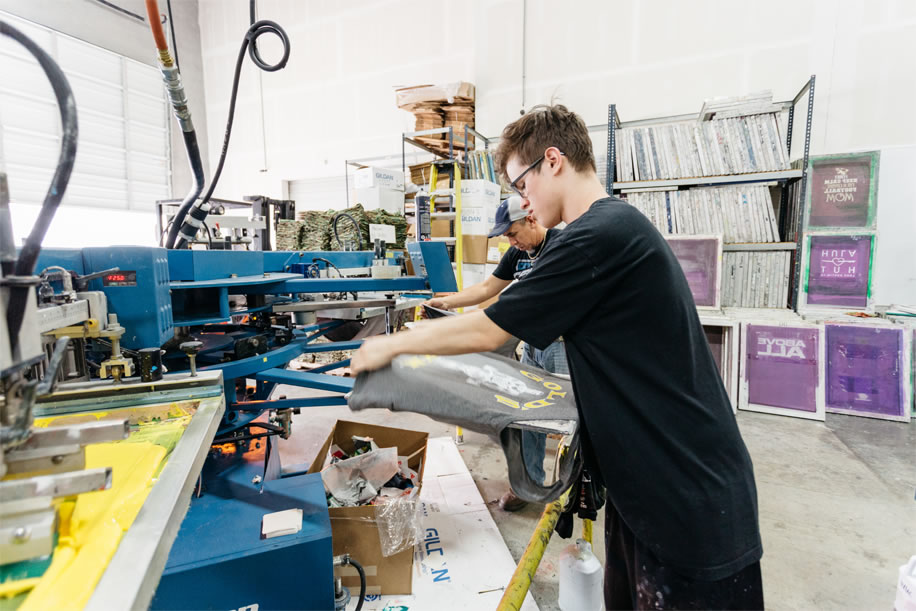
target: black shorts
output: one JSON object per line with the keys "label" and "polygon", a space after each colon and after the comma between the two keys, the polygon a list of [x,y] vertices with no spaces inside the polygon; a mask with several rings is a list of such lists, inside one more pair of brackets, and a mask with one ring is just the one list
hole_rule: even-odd
{"label": "black shorts", "polygon": [[660,561],[647,547],[638,541],[609,501],[606,507],[605,524],[606,557],[604,584],[605,607],[607,611],[619,609],[705,609],[762,610],[764,604],[759,560],[732,575],[717,581],[701,581],[684,577]]}

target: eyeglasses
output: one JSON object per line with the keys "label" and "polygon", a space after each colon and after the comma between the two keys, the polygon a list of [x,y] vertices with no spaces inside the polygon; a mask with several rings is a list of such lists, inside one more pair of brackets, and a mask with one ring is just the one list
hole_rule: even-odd
{"label": "eyeglasses", "polygon": [[[509,185],[511,189],[512,189],[522,197],[526,197],[527,188],[524,185],[520,188],[518,184],[526,175],[537,167],[540,163],[544,161],[545,157],[544,155],[534,162],[515,179]],[[561,152],[559,154],[565,156],[565,153]]]}

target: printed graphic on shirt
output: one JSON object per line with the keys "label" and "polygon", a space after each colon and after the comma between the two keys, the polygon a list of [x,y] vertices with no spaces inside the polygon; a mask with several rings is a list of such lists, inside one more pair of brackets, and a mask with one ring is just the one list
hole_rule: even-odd
{"label": "printed graphic on shirt", "polygon": [[516,264],[516,268],[513,274],[514,280],[521,280],[530,273],[533,267],[533,263],[532,259],[528,258],[520,258]]}

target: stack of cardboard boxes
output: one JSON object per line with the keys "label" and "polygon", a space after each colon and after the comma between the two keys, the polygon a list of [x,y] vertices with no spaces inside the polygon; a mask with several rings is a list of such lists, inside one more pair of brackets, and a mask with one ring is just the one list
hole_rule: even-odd
{"label": "stack of cardboard boxes", "polygon": [[[420,131],[444,127],[453,127],[453,149],[464,149],[464,125],[474,127],[475,99],[475,88],[473,84],[465,82],[454,82],[444,84],[415,86],[396,89],[397,107],[415,114],[416,119],[415,130]],[[434,149],[444,153],[448,150],[447,134],[434,134],[416,137],[418,141]]]}
{"label": "stack of cardboard boxes", "polygon": [[381,209],[389,213],[404,214],[405,194],[405,177],[402,171],[394,169],[375,167],[365,167],[357,170],[354,174],[354,187],[351,199],[368,211]]}
{"label": "stack of cardboard boxes", "polygon": [[495,224],[495,214],[500,202],[500,185],[486,180],[464,180],[461,184],[461,226],[463,257],[463,289],[485,280],[487,274],[488,250],[488,234]]}

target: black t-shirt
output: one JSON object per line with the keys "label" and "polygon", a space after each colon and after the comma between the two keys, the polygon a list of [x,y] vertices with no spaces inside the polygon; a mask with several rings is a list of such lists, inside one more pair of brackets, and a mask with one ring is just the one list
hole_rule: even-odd
{"label": "black t-shirt", "polygon": [[638,210],[615,197],[595,201],[587,212],[556,234],[524,281],[507,288],[496,303],[484,310],[491,320],[504,330],[542,349],[559,336],[564,337],[577,404],[586,433],[586,459],[598,470],[608,490],[608,496],[632,532],[665,563],[694,579],[713,580],[724,578],[760,559],[762,551],[758,525],[757,498],[752,465],[702,328],[683,270],[662,236]]}
{"label": "black t-shirt", "polygon": [[525,277],[531,270],[535,261],[540,257],[551,238],[560,231],[552,228],[547,230],[543,243],[534,250],[537,254],[537,258],[532,258],[528,251],[521,250],[513,246],[509,248],[501,258],[497,267],[492,274],[500,279],[508,281],[519,280]]}

